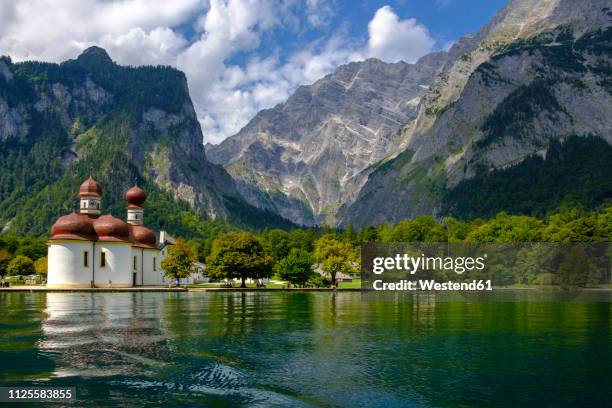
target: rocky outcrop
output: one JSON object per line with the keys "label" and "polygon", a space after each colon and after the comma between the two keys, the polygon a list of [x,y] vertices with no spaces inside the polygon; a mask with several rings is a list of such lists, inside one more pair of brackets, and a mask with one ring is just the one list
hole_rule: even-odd
{"label": "rocky outcrop", "polygon": [[[242,213],[268,220],[271,215],[260,212],[242,199],[232,178],[223,167],[208,161],[202,143],[202,133],[189,94],[184,73],[169,67],[124,67],[115,64],[103,49],[92,46],[75,59],[59,64],[28,62],[13,64],[8,57],[0,58],[0,149],[3,159],[8,158],[2,170],[9,174],[0,189],[0,219],[18,216],[30,198],[37,195],[45,195],[50,211],[61,211],[62,195],[67,189],[60,185],[79,172],[92,172],[116,194],[108,195],[106,205],[121,205],[121,193],[137,179],[149,182],[174,199],[178,205],[188,204],[194,214],[203,218],[226,219],[249,226],[249,219],[240,219]],[[15,173],[26,163],[33,160],[46,172],[39,182],[25,180]],[[53,217],[41,210],[35,234],[44,231],[44,223]],[[148,204],[153,208],[157,202],[153,198]],[[43,190],[59,191],[52,196]],[[24,220],[18,228],[27,228]],[[286,222],[274,214],[273,219]],[[58,207],[52,209],[52,198]],[[157,217],[163,223],[163,213]]]}
{"label": "rocky outcrop", "polygon": [[612,143],[611,135],[612,99],[609,80],[612,60],[610,42],[612,15],[606,1],[594,0],[578,2],[567,0],[513,0],[476,36],[465,38],[450,50],[451,59],[422,100],[417,119],[401,131],[407,149],[396,158],[381,165],[372,172],[355,202],[341,210],[341,222],[361,225],[386,221],[391,222],[421,214],[438,215],[443,194],[463,180],[515,165],[533,154],[544,154],[550,141],[573,135],[596,135]]}
{"label": "rocky outcrop", "polygon": [[446,53],[440,52],[425,56],[415,64],[400,63],[390,64],[374,59],[351,63],[340,67],[333,73],[309,86],[301,86],[285,103],[259,113],[236,135],[215,146],[207,145],[207,155],[210,160],[223,165],[237,181],[241,193],[252,203],[260,207],[271,209],[296,222],[307,224],[320,223],[335,223],[337,210],[344,203],[351,202],[365,180],[363,171],[378,161],[401,150],[403,141],[395,136],[399,128],[415,118],[420,99],[446,60]]}

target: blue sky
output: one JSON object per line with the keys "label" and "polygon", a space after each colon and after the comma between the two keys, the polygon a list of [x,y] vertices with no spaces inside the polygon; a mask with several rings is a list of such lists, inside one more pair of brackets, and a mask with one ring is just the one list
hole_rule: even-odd
{"label": "blue sky", "polygon": [[69,0],[22,0],[4,3],[0,11],[0,54],[10,55],[14,60],[40,60],[58,62],[75,57],[85,48],[92,45],[103,46],[117,63],[127,65],[166,64],[182,69],[187,77],[191,95],[206,142],[217,143],[238,131],[260,110],[281,103],[300,85],[312,83],[342,64],[374,57],[390,62],[413,62],[426,53],[448,47],[462,35],[476,32],[507,2],[500,0],[401,0],[393,1],[359,0]]}
{"label": "blue sky", "polygon": [[[435,49],[440,49],[448,45],[467,33],[476,33],[482,25],[488,22],[496,12],[506,4],[507,0],[434,0],[430,1],[416,0],[385,1],[371,0],[359,0],[326,2],[332,12],[320,27],[307,23],[307,10],[302,10],[300,28],[289,30],[285,28],[274,30],[267,36],[256,52],[262,54],[270,53],[280,48],[284,56],[289,54],[301,45],[307,44],[324,36],[332,35],[337,29],[345,29],[348,37],[365,42],[368,36],[368,24],[377,10],[387,5],[391,6],[400,19],[414,18],[420,23],[427,27],[431,35],[436,41]],[[251,52],[239,54],[233,57],[232,62],[241,63]]]}

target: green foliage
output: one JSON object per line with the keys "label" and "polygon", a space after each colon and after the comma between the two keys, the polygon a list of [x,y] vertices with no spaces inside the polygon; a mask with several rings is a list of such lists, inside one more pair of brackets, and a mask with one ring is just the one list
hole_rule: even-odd
{"label": "green foliage", "polygon": [[286,231],[278,229],[272,229],[270,230],[266,230],[261,233],[261,243],[266,252],[272,256],[275,261],[278,261],[288,256],[293,249],[298,249],[310,252],[312,251],[313,245],[317,237],[315,231],[311,229],[295,229],[290,231]]}
{"label": "green foliage", "polygon": [[323,271],[328,274],[331,278],[332,285],[336,285],[336,277],[338,273],[350,274],[357,273],[358,270],[354,263],[357,263],[356,251],[350,243],[341,241],[329,235],[325,235],[315,242],[314,257],[320,264]]}
{"label": "green foliage", "polygon": [[41,275],[46,276],[48,271],[48,260],[46,256],[38,259],[34,262],[34,268],[37,275]]}
{"label": "green foliage", "polygon": [[8,265],[7,270],[7,274],[12,276],[19,275],[31,275],[35,273],[34,263],[31,259],[26,256],[18,255],[11,260]]}
{"label": "green foliage", "polygon": [[46,256],[47,252],[47,247],[46,243],[43,239],[37,238],[31,238],[33,239],[24,240],[22,241],[26,241],[15,251],[15,255],[23,255],[28,257],[33,260],[37,260],[38,259]]}
{"label": "green foliage", "polygon": [[321,275],[317,273],[314,273],[308,280],[305,285],[305,287],[312,288],[329,288],[332,284],[332,279],[326,276]]}
{"label": "green foliage", "polygon": [[473,178],[463,181],[444,195],[441,212],[465,219],[479,217],[491,217],[501,211],[517,214],[528,214],[542,217],[551,212],[563,208],[579,206],[589,210],[612,200],[612,146],[600,138],[573,136],[563,142],[551,140],[545,159],[538,155],[534,155],[515,166],[485,174],[480,174]]}
{"label": "green foliage", "polygon": [[292,284],[298,287],[304,287],[309,280],[314,274],[312,267],[314,263],[314,260],[308,252],[300,249],[292,249],[290,253],[284,258],[279,261],[274,267],[275,274],[281,279],[289,281]]}
{"label": "green foliage", "polygon": [[219,235],[213,242],[210,256],[207,259],[207,272],[209,276],[215,279],[232,279],[237,278],[242,280],[242,287],[246,287],[245,280],[249,278],[255,279],[268,277],[272,274],[273,261],[272,257],[266,253],[257,237],[253,234],[249,232],[230,232]]}
{"label": "green foliage", "polygon": [[529,136],[533,130],[533,121],[544,111],[548,112],[551,118],[556,118],[557,112],[565,112],[552,92],[553,87],[552,83],[540,80],[535,80],[530,84],[519,87],[503,100],[486,119],[482,127],[485,137],[477,142],[478,146],[482,148],[508,137],[519,139]]}
{"label": "green foliage", "polygon": [[430,216],[422,215],[413,220],[405,220],[392,227],[382,229],[380,233],[380,238],[382,242],[447,242],[447,234],[443,226],[439,224]]}
{"label": "green foliage", "polygon": [[[53,222],[59,217],[75,209],[78,203],[76,193],[80,182],[92,174],[104,188],[103,210],[124,219],[126,207],[122,194],[136,181],[148,194],[145,210],[147,226],[155,230],[164,229],[175,235],[208,239],[217,229],[229,229],[223,222],[208,220],[206,214],[194,211],[187,202],[177,199],[153,180],[154,171],[148,167],[147,155],[154,146],[173,143],[180,131],[195,131],[196,123],[185,123],[161,132],[155,129],[145,132],[141,131],[143,111],[154,108],[170,113],[181,113],[190,101],[184,73],[169,67],[124,67],[114,64],[102,48],[92,47],[76,59],[60,64],[29,62],[14,64],[8,58],[3,60],[13,74],[13,80],[7,82],[0,75],[0,96],[12,108],[19,106],[21,114],[27,119],[27,131],[23,136],[0,140],[0,228],[19,235],[46,237]],[[266,226],[293,227],[291,223],[275,214],[259,210],[234,197],[222,197],[232,221],[241,228],[262,228]],[[100,94],[96,100],[77,100],[65,106],[39,111],[34,105],[44,96],[55,104],[61,103],[53,95],[53,87],[58,84],[78,96],[84,88],[96,87]],[[193,158],[187,165],[186,173],[198,171],[200,164]],[[66,124],[65,108],[72,123]]]}
{"label": "green foliage", "polygon": [[0,249],[0,277],[2,277],[8,274],[8,266],[12,258],[12,256],[10,252],[6,249]]}
{"label": "green foliage", "polygon": [[235,197],[225,196],[224,203],[226,207],[231,214],[231,219],[232,225],[243,228],[258,230],[266,228],[278,228],[289,229],[295,227],[295,224],[283,218],[277,214],[269,210],[263,210],[255,207]]}
{"label": "green foliage", "polygon": [[161,266],[164,271],[165,275],[178,281],[179,278],[185,278],[191,275],[192,271],[192,263],[195,262],[196,258],[193,248],[185,241],[181,239],[177,239],[174,245],[169,246],[168,254],[161,263]]}
{"label": "green foliage", "polygon": [[377,228],[373,226],[364,226],[359,232],[356,239],[357,243],[375,242],[379,240],[379,232]]}
{"label": "green foliage", "polygon": [[502,243],[523,242],[536,242],[541,240],[544,227],[544,223],[536,218],[525,216],[512,216],[505,213],[500,213],[495,218],[484,224],[472,230],[465,238],[465,242],[498,242]]}

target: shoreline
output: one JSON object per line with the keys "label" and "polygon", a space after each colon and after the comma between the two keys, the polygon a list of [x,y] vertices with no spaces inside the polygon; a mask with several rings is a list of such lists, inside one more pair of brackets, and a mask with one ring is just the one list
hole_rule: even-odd
{"label": "shoreline", "polygon": [[[117,288],[49,288],[42,286],[30,286],[22,285],[5,288],[0,288],[0,292],[91,292],[190,292],[335,292],[358,292],[367,291],[360,288],[273,288],[210,288],[162,287],[139,287]],[[547,291],[552,291],[549,289],[542,289],[530,287],[515,288],[499,287],[492,290],[501,292],[510,291],[536,291],[540,290]],[[612,291],[612,288],[583,288],[579,291],[598,291],[605,292]],[[379,291],[383,293],[389,291]]]}

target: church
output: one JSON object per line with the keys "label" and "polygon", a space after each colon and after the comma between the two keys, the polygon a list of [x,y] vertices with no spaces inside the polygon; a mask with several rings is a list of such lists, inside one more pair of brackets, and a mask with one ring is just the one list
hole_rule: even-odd
{"label": "church", "polygon": [[144,211],[142,206],[146,199],[146,193],[137,186],[130,188],[124,196],[127,203],[127,222],[110,215],[101,215],[102,188],[91,176],[81,184],[79,191],[80,210],[61,217],[53,224],[48,244],[48,275],[47,288],[88,288],[92,287],[111,288],[123,288],[139,286],[160,286],[170,283],[170,279],[164,276],[164,272],[161,267],[161,262],[167,254],[167,246],[173,243],[173,239],[163,230],[157,234],[144,226]]}

